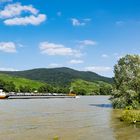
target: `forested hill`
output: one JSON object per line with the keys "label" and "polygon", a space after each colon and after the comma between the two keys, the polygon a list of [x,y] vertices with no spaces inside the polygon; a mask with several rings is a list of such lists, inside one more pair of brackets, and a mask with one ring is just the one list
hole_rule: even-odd
{"label": "forested hill", "polygon": [[29,70],[21,71],[12,71],[14,72],[8,71],[1,71],[0,73],[5,73],[10,75],[17,76],[39,81],[46,82],[49,84],[54,85],[64,86],[70,84],[73,80],[80,79],[92,82],[101,81],[107,82],[108,83],[112,83],[113,81],[113,79],[111,78],[104,77],[97,74],[93,72],[78,71],[76,70],[64,67],[60,68],[41,68]]}

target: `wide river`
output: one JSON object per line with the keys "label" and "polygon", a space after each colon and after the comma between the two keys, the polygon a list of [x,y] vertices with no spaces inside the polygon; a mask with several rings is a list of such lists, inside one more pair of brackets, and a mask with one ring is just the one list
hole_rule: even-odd
{"label": "wide river", "polygon": [[110,103],[108,96],[86,96],[76,99],[26,99],[28,100],[22,99],[16,99],[0,100],[0,140],[53,140],[54,136],[59,136],[59,140],[140,140],[140,126],[132,125],[128,125],[124,123],[119,121],[118,117],[120,110],[113,110]]}

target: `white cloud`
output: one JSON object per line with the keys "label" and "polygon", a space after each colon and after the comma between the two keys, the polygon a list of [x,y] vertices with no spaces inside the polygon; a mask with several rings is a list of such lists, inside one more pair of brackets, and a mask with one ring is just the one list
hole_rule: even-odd
{"label": "white cloud", "polygon": [[80,57],[81,56],[81,52],[77,50],[75,50],[71,48],[65,47],[64,45],[60,44],[51,43],[47,42],[41,42],[39,46],[39,47],[41,51],[41,53],[42,53],[50,55],[56,55],[67,56],[71,56]]}
{"label": "white cloud", "polygon": [[98,72],[96,73],[104,72],[108,72],[112,71],[112,68],[111,67],[99,66],[89,66],[91,67],[86,67],[85,70],[87,71]]}
{"label": "white cloud", "polygon": [[34,25],[38,25],[46,20],[46,15],[42,14],[40,14],[36,16],[33,15],[24,17],[18,17],[10,19],[5,20],[4,23],[7,25],[28,25],[29,24]]}
{"label": "white cloud", "polygon": [[102,54],[101,58],[102,57],[103,58],[107,58],[110,57],[106,54]]}
{"label": "white cloud", "polygon": [[12,42],[0,42],[0,51],[6,52],[9,53],[13,53],[17,52],[16,48],[16,44]]}
{"label": "white cloud", "polygon": [[83,26],[87,24],[85,22],[81,22],[81,21],[75,18],[72,18],[71,21],[72,21],[72,25],[75,26]]}
{"label": "white cloud", "polygon": [[73,64],[80,64],[85,62],[82,60],[76,60],[74,59],[72,60],[68,63]]}
{"label": "white cloud", "polygon": [[77,42],[81,45],[79,46],[93,46],[97,44],[97,42],[92,40],[81,40],[83,41],[79,41]]}
{"label": "white cloud", "polygon": [[6,6],[5,6],[3,10],[0,10],[0,18],[3,19],[4,24],[7,25],[29,25],[27,24],[34,25],[38,25],[45,21],[47,19],[47,15],[43,14],[40,14],[38,10],[31,5],[21,5],[21,3],[15,3],[13,4],[9,4]]}
{"label": "white cloud", "polygon": [[0,71],[19,71],[17,69],[11,68],[0,68]]}
{"label": "white cloud", "polygon": [[62,67],[62,65],[60,64],[54,63],[52,63],[47,66],[50,68]]}
{"label": "white cloud", "polygon": [[75,26],[84,26],[89,22],[92,20],[89,18],[82,19],[80,20],[76,18],[71,18],[72,25]]}
{"label": "white cloud", "polygon": [[14,17],[19,16],[23,13],[21,12],[28,12],[35,15],[38,14],[38,10],[36,9],[31,5],[25,6],[27,5],[23,6],[22,7],[21,3],[15,3],[13,4],[9,4],[6,6],[5,6],[4,10],[0,11],[0,18],[10,18]]}

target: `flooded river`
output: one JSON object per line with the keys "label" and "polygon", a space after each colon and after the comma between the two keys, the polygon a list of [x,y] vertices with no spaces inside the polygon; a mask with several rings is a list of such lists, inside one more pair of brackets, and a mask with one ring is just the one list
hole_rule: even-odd
{"label": "flooded river", "polygon": [[53,140],[54,136],[58,136],[60,140],[140,140],[140,127],[135,125],[128,125],[123,123],[118,120],[119,111],[113,110],[107,96],[91,96],[87,97],[85,96],[77,99],[31,99],[23,100],[25,99],[13,100],[15,99],[9,100],[0,100],[0,140]]}

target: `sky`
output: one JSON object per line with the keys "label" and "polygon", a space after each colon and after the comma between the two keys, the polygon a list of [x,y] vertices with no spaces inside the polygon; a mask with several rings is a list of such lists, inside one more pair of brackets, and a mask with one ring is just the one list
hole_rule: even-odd
{"label": "sky", "polygon": [[10,71],[17,70],[25,70],[37,68],[69,67],[81,71],[92,71],[104,76],[111,77],[113,76],[113,68],[119,59],[127,54],[140,54],[140,0],[19,0],[21,1],[13,0],[0,0],[0,70],[6,70]]}

